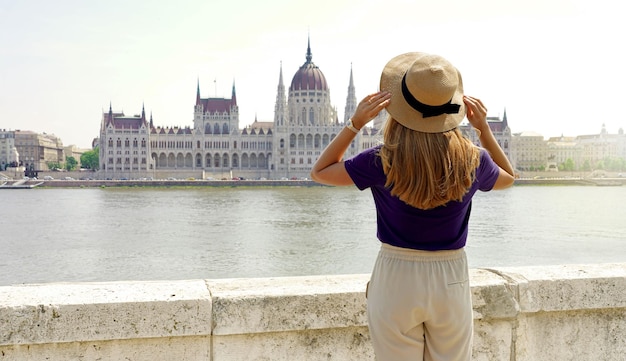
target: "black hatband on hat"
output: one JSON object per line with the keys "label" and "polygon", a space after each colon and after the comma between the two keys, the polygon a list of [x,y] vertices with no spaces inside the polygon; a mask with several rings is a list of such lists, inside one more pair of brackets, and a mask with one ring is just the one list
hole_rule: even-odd
{"label": "black hatband on hat", "polygon": [[452,99],[443,105],[433,106],[422,103],[415,98],[410,92],[406,84],[406,73],[402,79],[402,93],[404,98],[409,105],[416,110],[422,114],[424,118],[436,116],[444,114],[454,114],[459,113],[460,105],[451,103]]}

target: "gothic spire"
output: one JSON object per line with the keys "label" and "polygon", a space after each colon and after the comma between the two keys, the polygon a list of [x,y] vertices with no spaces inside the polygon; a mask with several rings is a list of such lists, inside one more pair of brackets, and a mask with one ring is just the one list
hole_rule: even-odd
{"label": "gothic spire", "polygon": [[199,79],[198,77],[197,84],[197,90],[196,105],[200,105],[201,102],[200,93]]}
{"label": "gothic spire", "polygon": [[279,80],[277,88],[276,100],[275,105],[275,109],[274,114],[275,112],[274,124],[277,126],[283,126],[285,121],[287,112],[287,103],[285,93],[285,87],[283,81],[282,61],[281,60],[280,65]]}
{"label": "gothic spire", "polygon": [[344,123],[347,123],[350,118],[354,113],[356,111],[357,103],[353,78],[352,63],[351,65],[349,83],[344,114]]}

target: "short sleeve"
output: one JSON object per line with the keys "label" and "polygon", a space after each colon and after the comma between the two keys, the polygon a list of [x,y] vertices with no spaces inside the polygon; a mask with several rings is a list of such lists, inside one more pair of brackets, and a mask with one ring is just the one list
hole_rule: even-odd
{"label": "short sleeve", "polygon": [[380,145],[366,150],[351,158],[345,161],[344,164],[347,172],[357,187],[361,190],[378,185],[384,185],[386,179],[378,153],[380,149]]}
{"label": "short sleeve", "polygon": [[500,168],[493,160],[489,154],[485,149],[480,149],[480,164],[477,170],[476,177],[478,184],[478,189],[485,192],[491,190],[495,184],[499,176],[500,172]]}

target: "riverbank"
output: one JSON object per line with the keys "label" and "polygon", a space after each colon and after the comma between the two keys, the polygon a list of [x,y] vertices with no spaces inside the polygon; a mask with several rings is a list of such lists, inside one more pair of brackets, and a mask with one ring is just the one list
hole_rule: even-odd
{"label": "riverbank", "polygon": [[[5,181],[0,184],[0,189],[16,189],[47,188],[82,188],[121,187],[294,187],[314,187],[323,185],[310,180],[58,180],[33,180]],[[626,178],[521,178],[515,180],[515,185],[535,185],[540,186],[544,185],[559,186],[621,186],[626,184]]]}
{"label": "riverbank", "polygon": [[320,184],[309,180],[58,180],[54,180],[48,180],[8,181],[0,188],[9,189],[15,188],[24,189],[37,187],[40,188],[90,188],[113,187],[277,187],[275,186],[290,187],[294,186],[303,187],[324,186]]}

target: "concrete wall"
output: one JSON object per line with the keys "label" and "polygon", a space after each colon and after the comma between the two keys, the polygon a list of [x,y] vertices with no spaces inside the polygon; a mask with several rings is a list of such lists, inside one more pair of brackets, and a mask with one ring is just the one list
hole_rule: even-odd
{"label": "concrete wall", "polygon": [[[189,360],[239,361],[244,360],[374,360],[366,322],[364,291],[369,275],[340,275],[284,278],[198,280],[179,281],[49,284],[0,287],[0,360],[130,360],[134,361]],[[482,269],[470,270],[475,316],[474,361],[624,360],[626,353],[626,264],[614,264]]]}

